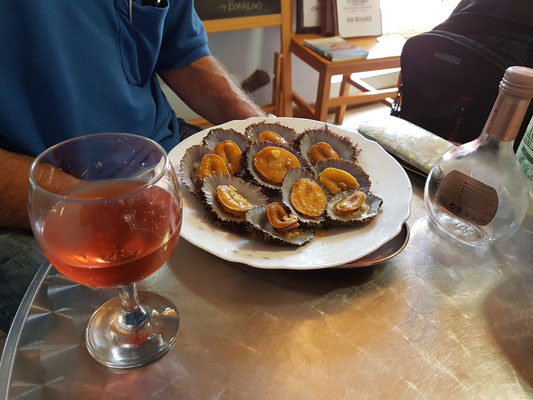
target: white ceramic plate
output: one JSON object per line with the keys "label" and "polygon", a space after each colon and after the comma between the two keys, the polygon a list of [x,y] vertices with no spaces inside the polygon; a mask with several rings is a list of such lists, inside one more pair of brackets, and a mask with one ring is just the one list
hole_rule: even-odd
{"label": "white ceramic plate", "polygon": [[[329,228],[306,245],[296,248],[266,244],[252,239],[246,236],[226,231],[209,223],[202,206],[184,185],[180,185],[184,203],[183,223],[181,236],[192,244],[214,255],[226,260],[264,269],[288,269],[303,270],[333,267],[348,263],[372,252],[394,237],[401,231],[402,225],[409,217],[412,192],[411,184],[406,173],[400,165],[376,143],[365,138],[357,133],[348,131],[329,125],[332,131],[350,138],[362,151],[359,157],[359,163],[369,175],[372,182],[371,191],[384,200],[380,214],[368,225],[360,227]],[[186,149],[193,145],[199,144],[210,128],[183,141],[170,152],[169,157],[178,172],[180,162]],[[322,127],[324,123],[305,119],[287,118],[278,118],[277,121],[300,132],[313,127]],[[218,126],[222,128],[231,128],[241,132],[250,124],[260,122],[266,118],[252,118],[247,120],[234,121]]]}

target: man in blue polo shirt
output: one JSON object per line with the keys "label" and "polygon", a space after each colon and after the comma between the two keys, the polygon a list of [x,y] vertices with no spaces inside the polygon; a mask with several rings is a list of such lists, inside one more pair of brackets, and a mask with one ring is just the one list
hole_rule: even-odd
{"label": "man in blue polo shirt", "polygon": [[199,114],[215,125],[230,120],[264,115],[263,111],[247,98],[216,59],[210,54],[204,29],[194,9],[192,0],[45,0],[3,2],[0,13],[0,329],[7,329],[24,292],[43,256],[29,232],[11,228],[29,228],[26,207],[28,172],[32,159],[46,148],[68,138],[98,132],[129,132],[149,137],[158,142],[169,152],[181,139],[197,130],[175,116],[159,85],[156,72],[180,98]]}

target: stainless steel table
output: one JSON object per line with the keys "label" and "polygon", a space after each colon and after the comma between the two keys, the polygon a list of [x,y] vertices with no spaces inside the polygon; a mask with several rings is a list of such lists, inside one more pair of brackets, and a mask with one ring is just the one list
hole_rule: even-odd
{"label": "stainless steel table", "polygon": [[533,397],[533,216],[528,216],[521,230],[515,237],[493,247],[480,249],[463,246],[444,237],[428,223],[422,199],[422,182],[412,177],[414,194],[410,221],[411,241],[402,253],[385,264],[360,269],[304,271],[260,270],[223,261],[181,240],[168,265],[139,285],[168,295],[178,304],[182,317],[182,326],[175,349],[154,364],[130,371],[112,371],[91,360],[84,345],[84,328],[91,313],[115,292],[89,289],[76,284],[44,265],[33,282],[9,335],[0,368],[0,398],[49,399],[334,399],[377,398],[524,399]]}

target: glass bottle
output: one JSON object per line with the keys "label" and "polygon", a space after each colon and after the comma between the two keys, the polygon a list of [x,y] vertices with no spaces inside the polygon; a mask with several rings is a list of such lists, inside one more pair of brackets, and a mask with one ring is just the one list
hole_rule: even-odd
{"label": "glass bottle", "polygon": [[440,230],[460,241],[471,245],[488,244],[496,240],[511,236],[517,231],[527,211],[529,200],[527,185],[522,169],[513,151],[513,145],[533,93],[533,69],[522,67],[509,67],[499,85],[499,94],[480,136],[475,140],[462,145],[445,153],[429,173],[425,187],[425,202],[429,217]]}

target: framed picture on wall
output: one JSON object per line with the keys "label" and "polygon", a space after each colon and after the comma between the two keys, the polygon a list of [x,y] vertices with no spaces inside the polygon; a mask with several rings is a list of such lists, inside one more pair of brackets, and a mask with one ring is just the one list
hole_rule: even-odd
{"label": "framed picture on wall", "polygon": [[336,19],[338,31],[338,35],[344,38],[367,36],[378,36],[382,34],[381,11],[379,0],[334,0],[336,7]]}
{"label": "framed picture on wall", "polygon": [[320,0],[297,0],[297,8],[296,31],[298,33],[319,33],[321,29],[320,8]]}
{"label": "framed picture on wall", "polygon": [[338,34],[337,18],[336,7],[336,0],[321,0],[321,34],[324,36],[337,36]]}

